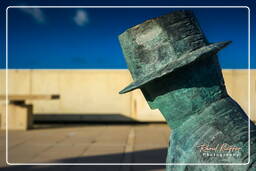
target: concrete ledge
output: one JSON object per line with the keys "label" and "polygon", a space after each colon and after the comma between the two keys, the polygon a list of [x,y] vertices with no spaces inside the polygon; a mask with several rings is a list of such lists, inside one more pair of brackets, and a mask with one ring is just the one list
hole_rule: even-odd
{"label": "concrete ledge", "polygon": [[[33,127],[33,106],[24,104],[22,105],[8,104],[8,130],[25,130],[29,129]],[[1,129],[6,129],[6,105],[2,104],[1,107]]]}

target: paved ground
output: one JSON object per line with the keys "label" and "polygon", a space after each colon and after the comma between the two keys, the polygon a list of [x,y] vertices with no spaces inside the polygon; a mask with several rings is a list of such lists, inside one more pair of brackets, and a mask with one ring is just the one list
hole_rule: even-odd
{"label": "paved ground", "polygon": [[[8,159],[9,163],[164,163],[166,154],[169,134],[170,132],[168,128],[165,124],[134,124],[94,125],[91,124],[87,125],[64,125],[50,126],[37,125],[37,128],[29,131],[9,131],[9,145]],[[108,166],[80,166],[71,166],[73,165],[59,166],[50,165],[44,166],[7,166],[5,163],[5,132],[1,130],[0,139],[0,154],[1,170],[34,171],[42,171],[46,170],[63,171],[97,171],[95,170],[104,171],[164,171],[165,166]]]}

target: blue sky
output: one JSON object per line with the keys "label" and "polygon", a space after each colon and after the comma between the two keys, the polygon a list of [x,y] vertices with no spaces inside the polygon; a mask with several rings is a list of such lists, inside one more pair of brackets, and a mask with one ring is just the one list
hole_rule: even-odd
{"label": "blue sky", "polygon": [[[30,8],[22,9],[12,8],[8,10],[9,34],[9,40],[8,44],[9,54],[8,63],[9,61],[9,68],[22,69],[113,69],[120,69],[127,68],[121,50],[117,37],[121,33],[127,29],[148,19],[162,15],[177,9],[169,8],[149,8],[145,9],[127,8],[123,8],[119,9],[115,8],[77,8],[69,9],[58,8],[50,9],[40,8],[34,9]],[[229,40],[234,42],[218,54],[222,68],[229,69],[242,69],[248,67],[248,12],[246,8],[240,8],[218,9],[220,8],[204,9],[190,9],[194,12],[198,19],[202,29],[210,42],[215,42]],[[1,68],[5,67],[4,63],[1,63]],[[253,63],[252,67],[256,68]]]}

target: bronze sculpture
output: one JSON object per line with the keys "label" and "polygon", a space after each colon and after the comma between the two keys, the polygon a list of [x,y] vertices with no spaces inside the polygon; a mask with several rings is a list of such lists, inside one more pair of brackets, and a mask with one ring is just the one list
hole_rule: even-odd
{"label": "bronze sculpture", "polygon": [[[194,15],[191,11],[184,10],[180,10],[154,19],[148,20],[127,30],[118,37],[120,41],[125,58],[134,81],[120,92],[121,94],[140,88],[151,109],[158,108],[165,118],[172,131],[170,138],[170,145],[168,149],[167,161],[167,171],[183,171],[187,170],[204,171],[216,170],[221,171],[229,171],[256,170],[256,149],[255,145],[256,137],[256,128],[241,108],[227,93],[223,78],[216,53],[230,43],[230,41],[210,44],[203,34],[198,24]],[[251,128],[250,161],[248,161],[248,124]],[[191,163],[196,164],[205,164],[200,166],[190,165]],[[235,165],[238,163],[248,163],[243,165]],[[174,165],[179,163],[184,163],[184,165]],[[221,165],[206,165],[216,163]],[[222,163],[228,163],[228,166]]]}

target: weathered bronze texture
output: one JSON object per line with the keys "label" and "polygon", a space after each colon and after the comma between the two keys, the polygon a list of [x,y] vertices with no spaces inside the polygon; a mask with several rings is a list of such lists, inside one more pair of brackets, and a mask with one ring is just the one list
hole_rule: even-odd
{"label": "weathered bronze texture", "polygon": [[119,37],[123,52],[126,58],[126,62],[134,80],[130,85],[123,89],[120,93],[124,93],[140,87],[151,80],[158,78],[168,73],[170,73],[181,67],[199,59],[208,56],[208,54],[214,54],[216,53],[230,43],[230,41],[209,44],[201,31],[199,26],[195,19],[194,15],[189,11],[177,11],[177,12],[168,14],[155,19],[149,20],[143,23],[133,27],[122,33]]}
{"label": "weathered bronze texture", "polygon": [[[140,88],[151,109],[159,109],[165,118],[172,131],[170,138],[170,145],[168,149],[167,161],[167,171],[233,171],[256,170],[256,127],[248,118],[242,109],[227,93],[220,67],[216,53],[231,42],[224,42],[209,44],[201,30],[192,12],[181,10],[145,22],[129,29],[119,36],[120,41],[127,64],[133,78],[135,81],[119,93],[124,93],[137,88]],[[251,129],[250,154],[250,162],[248,154],[249,147],[248,130],[249,124]],[[210,165],[208,164],[218,163],[223,165]],[[205,164],[203,165],[191,165],[191,163],[198,164]],[[174,165],[180,163],[184,163],[184,165]],[[245,163],[242,165],[237,165],[237,163]],[[222,164],[227,162],[229,165]]]}

